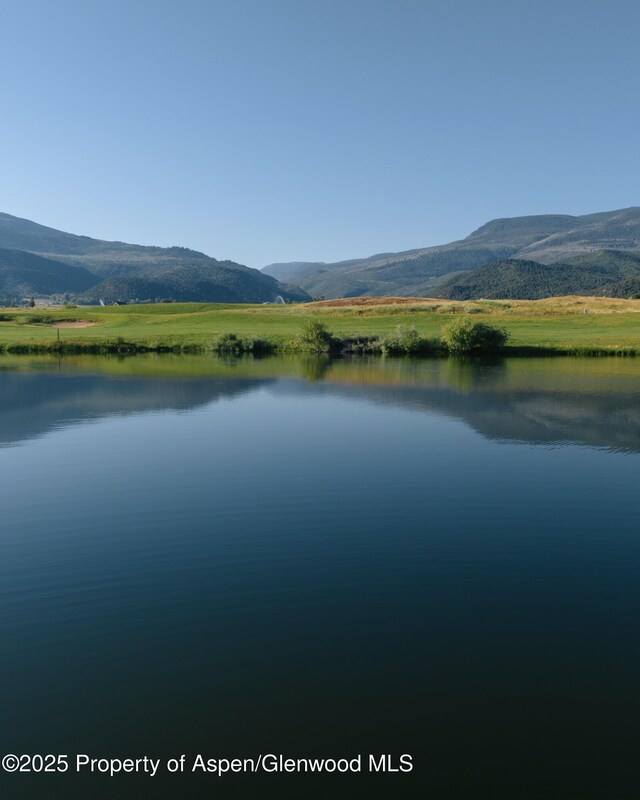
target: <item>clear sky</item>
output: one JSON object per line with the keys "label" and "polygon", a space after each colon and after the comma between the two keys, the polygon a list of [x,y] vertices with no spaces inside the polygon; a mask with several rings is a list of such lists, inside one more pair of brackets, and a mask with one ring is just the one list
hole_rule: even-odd
{"label": "clear sky", "polygon": [[586,213],[640,204],[640,3],[636,0],[41,0],[0,0],[0,153],[0,210],[76,233],[147,244],[182,245],[258,267],[273,261],[340,259],[442,243],[459,238],[493,217],[541,213]]}

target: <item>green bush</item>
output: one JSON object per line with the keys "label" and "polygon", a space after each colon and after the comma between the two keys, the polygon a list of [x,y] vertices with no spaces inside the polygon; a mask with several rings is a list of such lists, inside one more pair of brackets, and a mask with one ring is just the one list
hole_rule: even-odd
{"label": "green bush", "polygon": [[273,352],[276,348],[272,342],[259,338],[246,337],[242,342],[243,344],[244,352],[251,353],[258,355],[265,355]]}
{"label": "green bush", "polygon": [[382,345],[379,337],[372,335],[357,335],[348,336],[340,340],[340,352],[343,354],[380,354],[382,351]]}
{"label": "green bush", "polygon": [[508,334],[506,330],[481,322],[477,322],[465,318],[451,322],[442,329],[442,342],[451,354],[468,354],[478,352],[491,352],[501,349],[506,343],[508,339]]}
{"label": "green bush", "polygon": [[235,353],[233,354],[246,353],[264,354],[274,351],[274,345],[268,341],[258,338],[247,337],[241,340],[235,333],[224,333],[219,338],[212,349],[220,353]]}
{"label": "green bush", "polygon": [[330,351],[334,345],[334,338],[323,322],[312,320],[306,323],[299,338],[300,345],[304,349],[314,353],[324,353]]}
{"label": "green bush", "polygon": [[241,342],[235,333],[224,333],[219,338],[214,348],[220,352],[239,352],[241,348]]}
{"label": "green bush", "polygon": [[382,346],[383,352],[393,355],[400,354],[414,354],[420,352],[422,341],[420,335],[415,327],[403,325],[398,325],[395,330],[382,338]]}
{"label": "green bush", "polygon": [[399,325],[394,331],[386,335],[380,340],[381,350],[384,354],[393,355],[416,355],[436,351],[440,348],[437,340],[426,339],[421,336],[415,327],[403,325]]}

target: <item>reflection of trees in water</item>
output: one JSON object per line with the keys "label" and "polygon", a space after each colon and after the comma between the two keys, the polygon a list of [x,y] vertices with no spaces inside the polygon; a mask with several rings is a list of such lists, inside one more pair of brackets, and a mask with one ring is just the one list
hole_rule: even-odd
{"label": "reflection of trees in water", "polygon": [[492,361],[441,359],[423,361],[370,359],[337,361],[325,356],[311,356],[294,361],[268,361],[251,376],[239,374],[239,364],[225,366],[222,377],[171,377],[108,376],[84,372],[0,372],[0,446],[47,434],[50,430],[88,419],[165,410],[187,410],[252,392],[263,387],[290,396],[316,396],[329,395],[426,413],[436,413],[461,420],[488,438],[542,444],[569,442],[630,452],[640,452],[640,364],[636,370],[627,365],[592,363],[582,364],[567,359],[528,363],[505,359]]}
{"label": "reflection of trees in water", "polygon": [[475,359],[397,360],[386,364],[384,369],[381,360],[355,363],[335,362],[326,382],[312,385],[289,383],[285,389],[279,382],[273,388],[287,392],[328,394],[423,412],[440,414],[463,421],[483,436],[500,441],[512,441],[546,445],[568,442],[626,452],[640,452],[640,363],[636,369],[599,361],[577,362],[564,358],[543,361],[499,359],[488,361]]}
{"label": "reflection of trees in water", "polygon": [[507,372],[506,358],[495,357],[490,359],[486,358],[480,359],[472,357],[461,356],[454,358],[447,358],[442,360],[442,378],[450,388],[463,392],[470,392],[484,385],[494,384],[506,376]]}
{"label": "reflection of trees in water", "polygon": [[313,383],[324,379],[332,364],[332,360],[329,356],[323,355],[307,356],[301,358],[301,375],[308,381]]}

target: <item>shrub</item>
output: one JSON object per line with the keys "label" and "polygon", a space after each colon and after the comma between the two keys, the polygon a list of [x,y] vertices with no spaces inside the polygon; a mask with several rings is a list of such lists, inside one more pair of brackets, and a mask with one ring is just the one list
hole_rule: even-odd
{"label": "shrub", "polygon": [[382,344],[378,337],[370,335],[354,335],[343,338],[340,343],[340,349],[343,354],[380,354],[382,351]]}
{"label": "shrub", "polygon": [[215,347],[219,352],[240,352],[241,342],[235,333],[224,333],[219,338]]}
{"label": "shrub", "polygon": [[508,339],[508,334],[506,330],[481,322],[476,322],[469,319],[462,319],[451,322],[442,329],[442,340],[448,351],[453,354],[467,354],[477,352],[491,352],[501,349],[506,343]]}
{"label": "shrub", "polygon": [[389,355],[414,355],[427,353],[439,349],[439,341],[422,338],[416,328],[411,326],[399,325],[394,331],[383,337],[380,341],[382,352]]}
{"label": "shrub", "polygon": [[308,351],[315,353],[322,353],[330,351],[334,344],[334,338],[323,323],[319,321],[312,320],[307,322],[303,329],[299,339],[301,346]]}
{"label": "shrub", "polygon": [[244,352],[248,352],[259,355],[271,353],[276,349],[273,343],[263,339],[250,337],[242,340],[242,344]]}
{"label": "shrub", "polygon": [[422,340],[416,328],[411,326],[399,325],[395,330],[382,338],[382,346],[383,352],[390,354],[410,354],[420,352]]}
{"label": "shrub", "polygon": [[219,353],[232,353],[236,354],[245,353],[265,354],[273,351],[275,345],[263,339],[249,337],[241,339],[234,333],[223,333],[212,348]]}

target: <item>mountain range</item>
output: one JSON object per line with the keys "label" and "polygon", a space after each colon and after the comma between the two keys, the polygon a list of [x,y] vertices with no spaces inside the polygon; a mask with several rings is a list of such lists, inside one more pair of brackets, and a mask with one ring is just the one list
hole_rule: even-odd
{"label": "mountain range", "polygon": [[447,244],[332,263],[298,262],[271,264],[259,271],[231,261],[220,261],[203,253],[183,247],[155,247],[100,240],[64,232],[0,212],[0,302],[8,303],[32,296],[61,296],[80,302],[182,301],[240,303],[274,302],[279,295],[286,301],[308,301],[315,297],[331,298],[369,296],[432,296],[452,299],[495,298],[534,299],[564,294],[595,294],[620,297],[640,295],[640,207],[580,216],[544,215],[491,220],[463,239]]}
{"label": "mountain range", "polygon": [[640,206],[626,209],[580,216],[562,215],[544,215],[496,219],[482,226],[465,238],[448,244],[333,263],[296,262],[267,265],[263,271],[279,279],[293,282],[315,297],[354,297],[366,295],[391,296],[437,296],[466,297],[491,296],[493,280],[501,296],[514,298],[516,289],[522,297],[550,296],[547,291],[557,294],[621,292],[635,291],[636,266],[629,254],[640,254]]}
{"label": "mountain range", "polygon": [[219,261],[200,252],[180,247],[165,248],[99,240],[64,232],[4,213],[0,213],[0,299],[9,302],[29,296],[65,295],[77,301],[92,302],[170,300],[241,303],[272,302],[279,296],[288,301],[303,301],[311,299],[303,290],[283,283],[264,273],[230,261]]}

